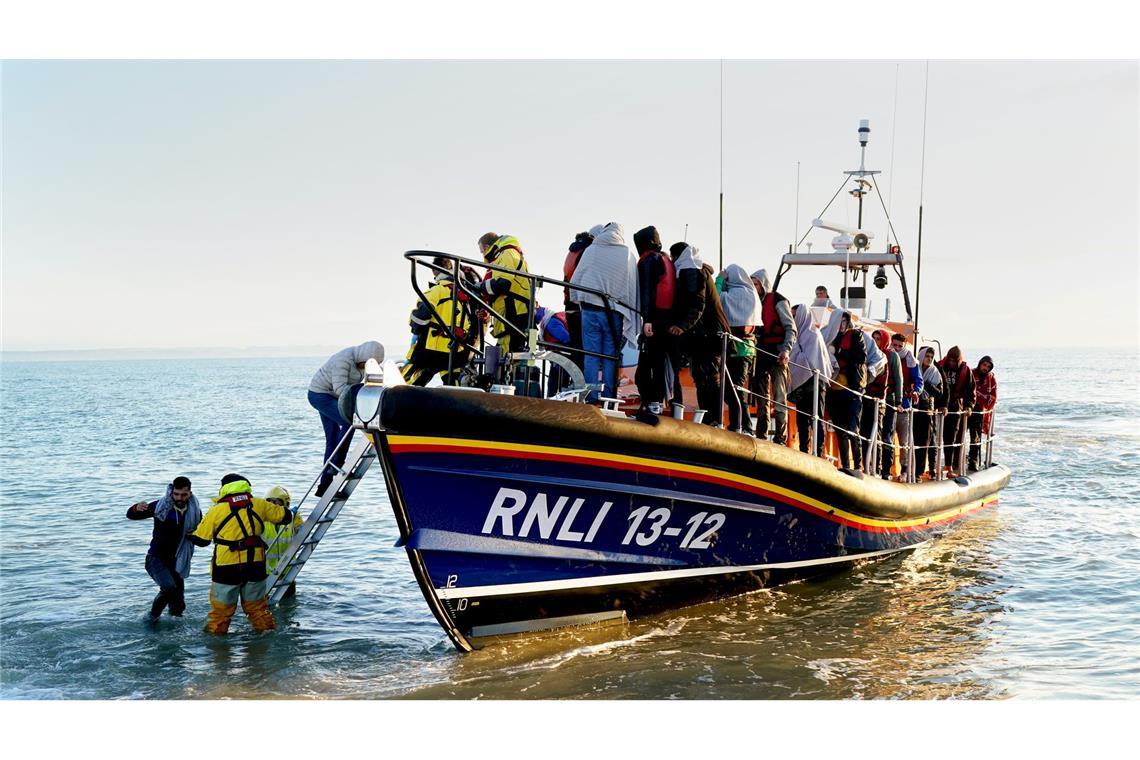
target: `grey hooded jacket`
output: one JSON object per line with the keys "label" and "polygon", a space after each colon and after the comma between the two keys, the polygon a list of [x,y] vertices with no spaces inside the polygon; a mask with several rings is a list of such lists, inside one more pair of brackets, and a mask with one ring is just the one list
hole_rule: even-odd
{"label": "grey hooded jacket", "polygon": [[330,357],[313,376],[308,390],[318,393],[328,394],[338,397],[347,387],[363,381],[363,373],[355,366],[372,358],[382,363],[384,356],[384,348],[378,341],[368,341],[359,345],[343,349]]}

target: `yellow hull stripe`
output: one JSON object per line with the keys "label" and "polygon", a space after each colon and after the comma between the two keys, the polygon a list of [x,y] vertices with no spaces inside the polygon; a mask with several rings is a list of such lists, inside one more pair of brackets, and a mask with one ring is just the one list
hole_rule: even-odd
{"label": "yellow hull stripe", "polygon": [[845,511],[784,487],[727,471],[681,463],[667,462],[622,454],[521,443],[425,436],[388,435],[388,441],[392,447],[446,447],[485,451],[492,455],[509,457],[511,452],[556,456],[599,462],[611,467],[617,463],[672,473],[681,473],[730,482],[752,489],[758,489],[811,508],[823,514],[839,518],[844,521],[881,529],[894,529],[923,526],[953,519],[998,501],[997,495],[992,495],[940,512],[917,518],[884,519],[868,517]]}

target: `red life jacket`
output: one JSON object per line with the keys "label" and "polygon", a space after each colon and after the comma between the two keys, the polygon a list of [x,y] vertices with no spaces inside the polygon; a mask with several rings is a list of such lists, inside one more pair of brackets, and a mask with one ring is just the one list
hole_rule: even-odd
{"label": "red life jacket", "polygon": [[[895,381],[892,370],[893,364],[890,360],[890,356],[888,354],[886,366],[883,371],[868,384],[865,390],[865,393],[876,398],[885,398],[887,389],[894,386]],[[908,382],[907,378],[908,374],[902,366],[902,357],[899,356],[900,368],[904,369],[904,394],[909,393]]]}
{"label": "red life jacket", "polygon": [[844,332],[840,338],[839,348],[836,352],[836,359],[841,372],[846,373],[849,362],[846,352],[850,350],[852,338],[856,331],[853,329]]}
{"label": "red life jacket", "polygon": [[663,311],[671,310],[674,304],[675,288],[677,277],[674,263],[670,257],[656,250],[656,254],[662,262],[664,271],[656,286],[655,299],[656,309]]}
{"label": "red life jacket", "polygon": [[762,328],[760,332],[760,343],[770,346],[778,346],[783,343],[785,336],[785,329],[780,319],[776,309],[778,303],[786,301],[785,297],[773,291],[765,295],[762,301]]}

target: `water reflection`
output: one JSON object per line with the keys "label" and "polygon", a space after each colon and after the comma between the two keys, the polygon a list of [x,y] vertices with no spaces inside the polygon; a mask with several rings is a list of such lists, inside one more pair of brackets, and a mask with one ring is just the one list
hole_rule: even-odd
{"label": "water reflection", "polygon": [[1002,586],[993,551],[994,539],[1002,529],[1003,519],[993,511],[968,520],[954,535],[902,557],[871,563],[823,581],[801,583],[701,605],[615,627],[577,629],[502,640],[470,655],[453,659],[438,683],[411,692],[413,698],[625,697],[632,698],[926,698],[1002,696],[1002,692],[979,675],[977,664],[1004,612]]}

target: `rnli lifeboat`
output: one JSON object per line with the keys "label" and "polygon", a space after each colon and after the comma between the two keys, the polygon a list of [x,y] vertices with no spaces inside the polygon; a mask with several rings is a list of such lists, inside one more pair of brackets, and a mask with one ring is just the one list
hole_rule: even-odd
{"label": "rnli lifeboat", "polygon": [[[995,503],[1011,472],[993,461],[992,418],[979,471],[943,473],[926,482],[885,480],[794,449],[794,424],[786,446],[702,424],[691,409],[678,418],[640,411],[630,383],[601,407],[583,402],[589,389],[570,350],[545,343],[537,329],[533,297],[528,306],[528,331],[511,326],[525,350],[503,356],[452,331],[456,321],[435,315],[433,329],[450,336],[457,353],[447,374],[460,387],[412,387],[374,366],[355,399],[354,424],[367,434],[381,463],[404,550],[428,605],[456,647],[466,652],[489,638],[568,626],[604,624],[840,570],[918,548]],[[847,174],[859,203],[860,228],[846,229],[817,218],[812,227],[838,232],[829,253],[802,252],[795,246],[782,256],[776,282],[795,266],[837,267],[844,273],[839,302],[866,329],[880,327],[906,335],[914,347],[939,344],[921,335],[911,312],[902,252],[896,243],[872,252],[872,236],[862,228],[862,202],[879,172],[862,168]],[[460,274],[469,268],[496,269],[494,265],[434,251],[408,251],[414,290],[423,298],[416,271],[450,272],[473,307],[494,310]],[[891,321],[887,301],[881,318],[873,318],[867,292],[868,272],[880,288],[889,266],[901,284],[906,320]],[[531,295],[543,283],[574,289],[570,283],[513,271],[532,280]],[[550,371],[565,373],[557,393],[548,396]],[[813,305],[822,323],[834,305]],[[915,456],[913,448],[896,447],[898,457]],[[459,364],[475,368],[465,376]]]}

